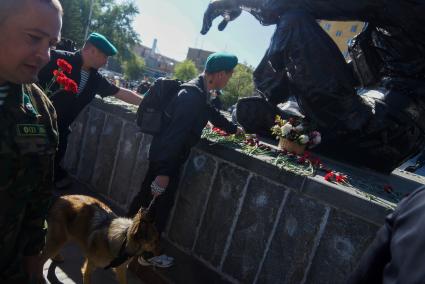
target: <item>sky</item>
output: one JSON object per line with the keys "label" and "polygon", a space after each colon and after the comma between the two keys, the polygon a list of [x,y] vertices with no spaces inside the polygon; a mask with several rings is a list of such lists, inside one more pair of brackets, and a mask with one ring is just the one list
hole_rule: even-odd
{"label": "sky", "polygon": [[263,26],[251,15],[245,12],[238,18],[234,21],[229,23],[224,31],[220,32],[217,30],[217,26],[221,20],[221,17],[215,20],[209,32],[205,35],[200,34],[204,12],[210,0],[135,0],[140,13],[135,19],[134,24],[134,28],[139,34],[143,45],[151,47],[155,37],[158,40],[157,45],[157,52],[164,55],[180,61],[185,59],[189,47],[198,48],[211,51],[225,51],[233,53],[237,55],[241,63],[246,63],[254,67],[258,65],[265,52],[268,47],[270,39],[276,26]]}

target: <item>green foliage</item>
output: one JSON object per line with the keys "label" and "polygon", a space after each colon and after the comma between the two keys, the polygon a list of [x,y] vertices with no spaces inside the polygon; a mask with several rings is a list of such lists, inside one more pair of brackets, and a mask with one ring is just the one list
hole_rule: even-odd
{"label": "green foliage", "polygon": [[145,67],[145,63],[143,59],[143,58],[133,54],[132,58],[126,61],[124,65],[124,70],[125,78],[131,80],[138,80],[142,78],[143,78],[143,74]]}
{"label": "green foliage", "polygon": [[189,60],[186,60],[182,62],[177,64],[176,65],[174,71],[174,78],[184,81],[190,80],[191,79],[195,77],[198,73],[197,69],[193,61]]}
{"label": "green foliage", "polygon": [[83,44],[86,29],[89,18],[91,1],[93,1],[93,7],[91,20],[89,26],[89,32],[98,32],[104,35],[117,47],[118,51],[117,59],[121,64],[126,60],[131,60],[132,56],[131,50],[134,45],[140,43],[139,36],[133,27],[133,22],[135,17],[139,12],[134,0],[125,0],[121,1],[111,0],[60,0],[64,9],[63,25],[62,36],[75,41],[81,45]]}
{"label": "green foliage", "polygon": [[139,36],[133,27],[133,22],[135,17],[139,12],[135,3],[134,0],[117,1],[113,0],[93,0],[95,3],[90,28],[90,32],[98,32],[104,35],[116,46],[119,52],[117,56],[120,62],[131,59],[132,55],[131,49],[136,44],[140,43]]}
{"label": "green foliage", "polygon": [[62,37],[75,41],[78,45],[82,45],[84,41],[84,32],[85,32],[83,24],[83,18],[81,6],[81,0],[60,0],[63,7],[64,13],[62,31]]}
{"label": "green foliage", "polygon": [[254,89],[253,78],[252,80],[253,69],[251,66],[247,66],[242,64],[239,64],[235,67],[233,75],[224,89],[223,94],[220,98],[223,104],[223,108],[226,109],[232,105],[236,103],[239,98],[252,96]]}

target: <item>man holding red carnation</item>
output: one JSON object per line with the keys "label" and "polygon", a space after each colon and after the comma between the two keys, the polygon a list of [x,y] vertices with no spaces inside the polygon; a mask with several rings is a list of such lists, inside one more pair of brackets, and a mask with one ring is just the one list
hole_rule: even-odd
{"label": "man holding red carnation", "polygon": [[51,52],[51,61],[39,72],[39,85],[49,93],[51,94],[50,98],[56,110],[58,118],[59,138],[59,146],[57,154],[55,158],[55,183],[57,188],[64,188],[70,184],[66,171],[61,168],[60,163],[66,151],[67,145],[67,138],[70,132],[69,128],[71,124],[85,106],[91,102],[97,93],[100,97],[114,96],[130,104],[139,105],[141,101],[141,97],[136,93],[130,90],[118,87],[111,83],[97,71],[107,63],[108,57],[116,54],[117,50],[111,42],[105,37],[97,32],[90,35],[82,48],[76,52],[70,52],[57,50]]}

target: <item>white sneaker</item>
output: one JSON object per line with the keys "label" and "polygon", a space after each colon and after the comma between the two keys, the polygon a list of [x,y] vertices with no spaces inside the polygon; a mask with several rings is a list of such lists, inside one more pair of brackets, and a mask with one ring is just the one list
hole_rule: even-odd
{"label": "white sneaker", "polygon": [[150,266],[151,264],[149,261],[144,259],[143,256],[139,256],[138,259],[137,258],[139,264],[143,266]]}
{"label": "white sneaker", "polygon": [[146,260],[141,256],[139,256],[138,261],[139,264],[143,266],[147,266],[151,265],[157,267],[164,268],[171,267],[174,263],[174,258],[172,257],[170,257],[164,254],[161,255],[152,257],[148,260]]}

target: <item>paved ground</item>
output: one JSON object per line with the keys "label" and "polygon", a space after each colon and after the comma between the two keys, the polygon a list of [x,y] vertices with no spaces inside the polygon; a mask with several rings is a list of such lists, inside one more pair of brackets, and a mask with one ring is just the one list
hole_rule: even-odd
{"label": "paved ground", "polygon": [[[83,258],[80,250],[78,246],[71,244],[65,247],[62,251],[62,256],[64,257],[65,261],[59,264],[53,263],[49,260],[44,267],[44,274],[49,283],[54,284],[82,284],[82,278],[80,270],[83,262]],[[114,284],[119,283],[115,280],[115,276],[111,270],[97,269],[92,276],[92,283],[95,284],[101,283],[102,284]],[[128,271],[127,273],[128,277],[128,284],[142,283],[132,272]]]}

